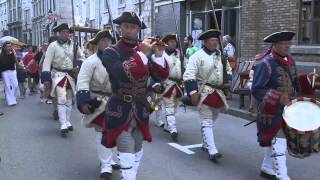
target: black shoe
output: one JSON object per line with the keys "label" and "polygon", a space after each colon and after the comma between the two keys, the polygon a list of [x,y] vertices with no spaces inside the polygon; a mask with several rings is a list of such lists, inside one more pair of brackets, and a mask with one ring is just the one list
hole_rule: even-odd
{"label": "black shoe", "polygon": [[272,175],[262,171],[260,173],[260,177],[270,180],[276,180],[277,179],[275,175]]}
{"label": "black shoe", "polygon": [[164,128],[165,123],[164,125],[164,123],[159,126],[160,128]]}
{"label": "black shoe", "polygon": [[176,142],[178,137],[178,133],[177,132],[173,132],[172,134],[171,132],[171,136],[172,140]]}
{"label": "black shoe", "polygon": [[106,172],[100,174],[100,178],[106,180],[111,180],[112,173]]}
{"label": "black shoe", "polygon": [[121,169],[121,166],[118,164],[112,164],[111,167],[112,165],[112,169],[117,170]]}
{"label": "black shoe", "polygon": [[216,163],[217,162],[219,161],[217,160],[222,158],[222,154],[221,153],[217,153],[212,155],[209,154],[209,159],[214,162]]}
{"label": "black shoe", "polygon": [[4,115],[4,113],[0,112],[0,116]]}
{"label": "black shoe", "polygon": [[201,147],[201,150],[205,152],[208,152],[208,149],[205,147]]}
{"label": "black shoe", "polygon": [[68,133],[68,129],[61,129],[60,131],[62,136],[65,137],[66,137],[66,136]]}
{"label": "black shoe", "polygon": [[73,126],[69,126],[68,129],[68,131],[73,131],[74,130]]}

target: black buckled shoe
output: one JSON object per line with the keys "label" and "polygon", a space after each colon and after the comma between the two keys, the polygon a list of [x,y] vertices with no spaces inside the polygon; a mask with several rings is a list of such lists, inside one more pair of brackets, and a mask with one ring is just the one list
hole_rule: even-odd
{"label": "black buckled shoe", "polygon": [[68,129],[61,129],[60,131],[62,136],[65,137],[66,137],[68,133]]}
{"label": "black buckled shoe", "polygon": [[276,178],[277,180],[276,175],[269,174],[263,171],[260,172],[260,177],[270,180],[276,180]]}
{"label": "black buckled shoe", "polygon": [[216,153],[212,155],[210,153],[209,155],[209,159],[213,162],[217,163],[219,159],[223,158],[222,157],[222,154],[220,153]]}
{"label": "black buckled shoe", "polygon": [[118,164],[112,164],[111,167],[112,165],[112,169],[117,170],[121,169],[121,166]]}
{"label": "black buckled shoe", "polygon": [[104,172],[100,174],[100,178],[106,180],[111,180],[112,173],[106,172]]}
{"label": "black buckled shoe", "polygon": [[176,132],[174,132],[170,134],[172,139],[172,140],[176,142],[178,138],[178,133]]}
{"label": "black buckled shoe", "polygon": [[68,129],[68,131],[73,131],[74,130],[73,126],[69,126]]}

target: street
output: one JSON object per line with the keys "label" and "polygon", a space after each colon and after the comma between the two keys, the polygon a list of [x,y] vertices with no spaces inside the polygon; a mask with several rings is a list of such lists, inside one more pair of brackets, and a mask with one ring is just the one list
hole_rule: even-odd
{"label": "street", "polygon": [[[72,115],[72,119],[75,131],[65,139],[61,137],[58,130],[58,121],[54,121],[51,117],[51,105],[41,104],[38,96],[27,96],[27,99],[20,100],[18,105],[14,107],[7,107],[1,98],[0,110],[6,114],[0,117],[0,155],[1,159],[0,168],[0,180],[99,180],[99,164],[95,146],[94,130],[84,128],[81,124],[81,115],[75,107]],[[197,114],[188,108],[186,114],[183,108],[179,108],[177,115],[178,122],[179,140],[176,145],[171,146],[167,143],[172,143],[169,135],[156,127],[152,116],[150,125],[153,136],[153,143],[144,142],[144,154],[138,174],[138,180],[232,180],[254,180],[261,179],[259,175],[263,152],[256,141],[256,129],[255,125],[244,127],[246,120],[225,114],[221,114],[216,124],[215,133],[216,144],[223,156],[219,164],[215,164],[208,160],[208,155],[197,146],[201,143],[200,126]],[[288,156],[288,171],[290,178],[298,180],[312,180],[319,179],[319,169],[320,155],[315,155],[302,160]],[[119,172],[114,170],[113,179],[120,179]],[[196,148],[182,148],[192,144]],[[176,148],[187,149],[189,153],[184,152]]]}

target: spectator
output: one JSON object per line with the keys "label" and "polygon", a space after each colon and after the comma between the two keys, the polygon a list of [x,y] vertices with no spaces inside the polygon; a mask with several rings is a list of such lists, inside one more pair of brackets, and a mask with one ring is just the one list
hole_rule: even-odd
{"label": "spectator", "polygon": [[28,48],[28,54],[24,56],[23,62],[26,68],[27,75],[28,79],[28,87],[31,95],[35,94],[36,92],[35,88],[37,79],[39,79],[38,74],[38,66],[35,60],[36,51],[36,47],[29,45]]}
{"label": "spectator", "polygon": [[23,63],[21,59],[19,60],[17,60],[17,67],[16,65],[17,71],[17,76],[18,84],[20,92],[20,98],[23,99],[25,98],[26,92],[26,79],[27,77],[26,70]]}
{"label": "spectator", "polygon": [[235,72],[235,71],[237,67],[237,60],[236,56],[235,49],[234,45],[232,44],[232,40],[230,36],[229,35],[225,35],[224,37],[223,35],[223,42],[222,40],[224,48],[224,50],[223,48],[225,54],[227,55],[228,61],[231,67],[233,72]]}
{"label": "spectator", "polygon": [[194,46],[193,45],[193,38],[190,34],[189,36],[185,37],[184,42],[187,48],[186,51],[185,59],[186,58],[184,62],[184,67],[185,67],[188,61],[188,60],[191,56],[192,55],[197,51],[198,51],[198,48]]}
{"label": "spectator", "polygon": [[2,47],[2,50],[0,56],[0,70],[4,84],[5,96],[8,105],[11,106],[15,106],[17,103],[16,96],[18,92],[18,87],[17,76],[15,66],[17,62],[16,63],[16,58],[15,53],[14,53],[10,42],[5,42]]}

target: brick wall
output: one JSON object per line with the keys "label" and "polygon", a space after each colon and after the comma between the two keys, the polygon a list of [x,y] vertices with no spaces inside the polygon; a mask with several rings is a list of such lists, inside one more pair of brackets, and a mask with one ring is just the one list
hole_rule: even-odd
{"label": "brick wall", "polygon": [[[271,45],[263,42],[263,38],[269,34],[277,31],[286,30],[293,31],[298,33],[298,23],[299,15],[298,0],[245,0],[242,1],[241,18],[241,30],[240,34],[241,52],[241,57],[252,57],[256,54],[262,52]],[[297,40],[297,35],[294,40],[294,44]]]}

